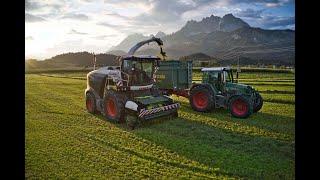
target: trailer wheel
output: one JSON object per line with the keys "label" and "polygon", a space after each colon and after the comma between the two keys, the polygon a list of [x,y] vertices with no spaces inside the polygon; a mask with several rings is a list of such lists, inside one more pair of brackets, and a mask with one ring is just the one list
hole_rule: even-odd
{"label": "trailer wheel", "polygon": [[257,112],[262,108],[263,104],[263,100],[261,96],[257,91],[256,93],[256,97],[254,101],[254,105],[253,112]]}
{"label": "trailer wheel", "polygon": [[124,104],[121,100],[121,97],[112,91],[107,91],[104,97],[104,104],[103,102],[104,107],[103,109],[105,117],[110,120],[120,123],[122,123],[124,120]]}
{"label": "trailer wheel", "polygon": [[95,114],[97,112],[96,105],[96,101],[94,95],[92,93],[88,92],[87,94],[86,92],[86,108],[89,113]]}
{"label": "trailer wheel", "polygon": [[214,100],[212,91],[211,91],[207,88],[203,86],[199,85],[191,89],[190,94],[189,101],[192,108],[193,109],[196,111],[202,112],[206,112],[211,111],[214,107]]}
{"label": "trailer wheel", "polygon": [[247,118],[251,113],[250,108],[252,108],[252,106],[249,101],[248,99],[243,96],[239,95],[232,97],[231,98],[229,102],[229,109],[231,113],[232,116],[239,118]]}

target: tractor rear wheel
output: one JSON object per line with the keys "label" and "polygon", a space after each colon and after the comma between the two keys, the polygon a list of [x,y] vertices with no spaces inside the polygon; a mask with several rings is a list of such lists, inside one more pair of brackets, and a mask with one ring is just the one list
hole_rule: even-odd
{"label": "tractor rear wheel", "polygon": [[93,94],[89,92],[87,93],[86,94],[86,107],[88,112],[94,114],[97,112],[96,105],[96,100]]}
{"label": "tractor rear wheel", "polygon": [[253,112],[257,112],[262,108],[263,104],[263,100],[261,96],[257,91],[256,94],[256,99],[254,101],[254,105]]}
{"label": "tractor rear wheel", "polygon": [[250,115],[252,111],[249,109],[253,107],[252,106],[249,100],[243,96],[240,95],[238,96],[239,95],[232,97],[229,102],[229,109],[232,115],[233,116],[239,118],[246,118]]}
{"label": "tractor rear wheel", "polygon": [[122,99],[121,96],[116,93],[112,91],[107,91],[105,94],[104,98],[103,107],[103,113],[107,119],[120,123],[124,122],[124,102],[120,99]]}
{"label": "tractor rear wheel", "polygon": [[189,101],[192,108],[193,109],[196,111],[203,112],[207,112],[212,110],[213,109],[215,104],[213,95],[212,91],[205,87],[205,86],[200,85],[191,89],[190,94]]}

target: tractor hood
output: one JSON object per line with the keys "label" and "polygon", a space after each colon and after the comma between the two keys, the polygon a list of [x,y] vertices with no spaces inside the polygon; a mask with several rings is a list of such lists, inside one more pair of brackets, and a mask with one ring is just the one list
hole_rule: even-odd
{"label": "tractor hood", "polygon": [[254,88],[251,87],[251,86],[243,84],[235,83],[226,83],[226,90],[229,91],[235,91],[240,92],[246,94],[250,94],[254,92],[255,91]]}

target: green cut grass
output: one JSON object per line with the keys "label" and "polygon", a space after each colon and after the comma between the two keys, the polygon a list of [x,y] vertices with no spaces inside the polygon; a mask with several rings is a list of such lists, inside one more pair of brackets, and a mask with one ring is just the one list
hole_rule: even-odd
{"label": "green cut grass", "polygon": [[[226,109],[216,109],[210,113],[200,113],[192,110],[187,99],[182,97],[173,96],[181,105],[178,118],[162,118],[143,123],[139,128],[133,131],[128,130],[125,125],[112,123],[101,116],[87,113],[84,101],[84,90],[86,86],[86,81],[81,79],[86,77],[84,73],[60,74],[39,75],[31,74],[25,75],[26,85],[25,107],[26,111],[25,166],[25,175],[27,179],[143,179],[239,179],[295,179],[295,105],[291,103],[265,102],[262,110],[246,119],[233,118]],[[285,94],[275,94],[261,93],[265,99],[294,100],[294,94],[289,95]],[[286,89],[282,86],[260,86],[276,90],[290,91],[295,89]],[[285,74],[273,76],[287,78]]]}

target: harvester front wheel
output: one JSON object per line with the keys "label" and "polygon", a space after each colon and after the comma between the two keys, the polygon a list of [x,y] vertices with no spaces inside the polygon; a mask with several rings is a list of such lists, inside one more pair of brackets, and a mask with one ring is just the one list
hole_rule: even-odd
{"label": "harvester front wheel", "polygon": [[178,111],[174,111],[172,114],[173,117],[176,118],[178,117]]}
{"label": "harvester front wheel", "polygon": [[131,130],[134,130],[135,128],[138,124],[138,118],[136,116],[129,113],[126,113],[125,119],[127,127]]}
{"label": "harvester front wheel", "polygon": [[122,123],[124,120],[124,104],[121,100],[121,99],[122,98],[112,91],[107,91],[104,97],[104,104],[103,102],[104,107],[103,109],[105,117],[110,120],[120,123]]}
{"label": "harvester front wheel", "polygon": [[247,118],[251,113],[250,108],[252,108],[252,107],[248,99],[243,96],[239,95],[240,96],[235,96],[230,99],[229,104],[229,109],[231,113],[232,116],[239,118]]}
{"label": "harvester front wheel", "polygon": [[256,99],[254,101],[254,105],[253,112],[257,112],[262,108],[263,104],[263,100],[261,96],[257,91],[256,94]]}
{"label": "harvester front wheel", "polygon": [[214,107],[214,101],[212,91],[211,91],[207,88],[203,86],[199,85],[191,89],[190,94],[189,101],[192,108],[193,109],[196,111],[202,112],[206,112],[211,111]]}
{"label": "harvester front wheel", "polygon": [[96,101],[94,95],[92,93],[88,92],[87,94],[86,92],[86,108],[89,113],[95,114],[97,112],[96,105]]}

